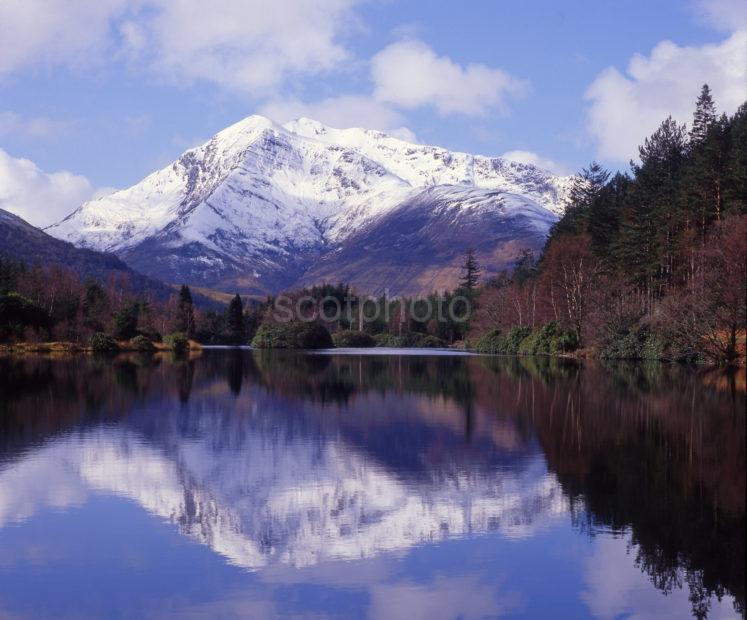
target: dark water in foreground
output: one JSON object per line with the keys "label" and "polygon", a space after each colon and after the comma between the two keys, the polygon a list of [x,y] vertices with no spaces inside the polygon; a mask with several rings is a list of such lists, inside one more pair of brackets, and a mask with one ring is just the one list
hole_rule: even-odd
{"label": "dark water in foreground", "polygon": [[550,360],[453,357],[261,354],[244,351],[207,351],[190,362],[143,358],[0,361],[0,618],[284,617],[395,618],[740,618],[745,590],[745,377],[662,366],[581,366]]}

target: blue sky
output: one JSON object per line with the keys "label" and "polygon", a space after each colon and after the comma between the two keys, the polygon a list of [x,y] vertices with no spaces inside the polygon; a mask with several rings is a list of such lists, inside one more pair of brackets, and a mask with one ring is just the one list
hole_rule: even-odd
{"label": "blue sky", "polygon": [[252,113],[262,113],[282,122],[303,114],[334,126],[361,126],[387,130],[452,149],[492,155],[506,154],[562,172],[573,171],[595,158],[612,168],[625,168],[637,145],[668,113],[685,122],[702,82],[710,82],[721,110],[731,113],[747,96],[747,2],[732,0],[580,2],[476,0],[457,3],[401,0],[220,0],[209,11],[200,0],[76,0],[28,0],[0,4],[0,205],[38,223],[48,223],[97,192],[134,183],[224,127]]}

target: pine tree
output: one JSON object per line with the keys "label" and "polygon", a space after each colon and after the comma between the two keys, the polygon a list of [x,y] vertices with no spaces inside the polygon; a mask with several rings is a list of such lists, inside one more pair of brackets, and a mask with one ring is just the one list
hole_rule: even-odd
{"label": "pine tree", "polygon": [[134,338],[137,334],[140,316],[143,309],[142,304],[138,301],[134,301],[123,308],[119,311],[113,314],[114,337],[123,340],[128,340]]}
{"label": "pine tree", "polygon": [[702,143],[706,140],[710,128],[716,121],[716,110],[709,86],[705,83],[702,87],[701,92],[696,102],[696,107],[693,119],[693,124],[690,133],[690,141],[691,145],[697,145]]}
{"label": "pine tree", "polygon": [[528,280],[536,276],[537,272],[537,267],[533,251],[530,249],[523,249],[517,259],[512,275],[512,280],[518,284],[522,284]]}
{"label": "pine tree", "polygon": [[460,283],[461,288],[470,293],[475,289],[478,283],[480,271],[481,271],[475,256],[475,250],[472,248],[468,248],[465,253],[465,261],[462,268],[463,270],[463,274]]}
{"label": "pine tree", "polygon": [[730,124],[728,119],[724,114],[719,120],[716,116],[715,105],[707,85],[704,85],[700,95],[697,99],[689,145],[689,160],[681,194],[682,207],[689,217],[691,223],[699,228],[700,237],[703,242],[711,224],[722,217],[724,199],[723,188],[729,156]]}
{"label": "pine tree", "polygon": [[621,221],[619,238],[616,246],[617,262],[629,277],[650,295],[660,292],[660,286],[669,281],[672,275],[677,236],[683,225],[677,201],[687,150],[686,128],[669,117],[660,126],[644,143],[639,149],[640,165],[632,164],[635,181]]}
{"label": "pine tree", "polygon": [[580,234],[586,232],[590,209],[609,179],[610,173],[596,162],[592,162],[588,168],[583,168],[574,179],[571,187],[563,216],[553,227],[549,241],[562,234]]}
{"label": "pine tree", "polygon": [[20,280],[24,277],[26,269],[25,264],[10,258],[5,258],[0,254],[0,294],[5,294],[16,291]]}
{"label": "pine tree", "polygon": [[626,174],[617,173],[604,187],[595,198],[590,207],[587,228],[595,255],[599,256],[605,263],[609,263],[610,255],[609,249],[618,235],[620,224],[620,216],[623,211],[631,180]]}
{"label": "pine tree", "polygon": [[747,103],[743,103],[729,122],[729,149],[726,166],[726,177],[724,185],[724,210],[734,213],[747,213]]}
{"label": "pine tree", "polygon": [[105,331],[105,324],[111,315],[109,307],[109,300],[105,289],[97,282],[93,280],[88,280],[84,283],[85,289],[82,301],[83,325],[88,329],[94,332],[101,332]]}
{"label": "pine tree", "polygon": [[178,297],[176,319],[176,331],[182,332],[189,337],[192,337],[194,333],[195,321],[192,296],[188,285],[182,285]]}
{"label": "pine tree", "polygon": [[233,344],[245,344],[246,336],[244,321],[243,303],[240,296],[237,293],[229,305],[226,312],[226,322],[230,338]]}

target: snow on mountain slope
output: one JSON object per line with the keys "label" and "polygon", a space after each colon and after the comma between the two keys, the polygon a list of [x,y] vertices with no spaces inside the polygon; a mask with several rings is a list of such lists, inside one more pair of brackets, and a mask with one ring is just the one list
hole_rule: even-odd
{"label": "snow on mountain slope", "polygon": [[[552,213],[523,196],[494,190],[477,189],[469,186],[433,185],[410,197],[395,209],[377,219],[374,223],[349,232],[335,250],[320,256],[301,277],[300,284],[311,285],[317,282],[354,282],[360,289],[376,295],[403,291],[415,294],[454,289],[459,285],[464,247],[470,247],[475,250],[487,276],[496,275],[498,271],[513,262],[523,249],[540,250],[548,230],[556,219]],[[440,260],[444,255],[451,260]]]}
{"label": "snow on mountain slope", "polygon": [[282,563],[300,567],[330,560],[357,560],[452,538],[496,532],[508,538],[522,538],[568,518],[568,505],[561,487],[540,457],[485,475],[465,473],[432,477],[416,481],[403,480],[355,451],[346,451],[331,439],[318,439],[253,427],[238,435],[230,448],[216,440],[220,427],[208,424],[195,437],[170,436],[167,450],[146,440],[139,432],[122,426],[101,425],[54,439],[29,455],[24,455],[10,468],[0,468],[0,529],[9,523],[26,520],[47,506],[63,509],[84,505],[93,494],[115,495],[132,500],[149,513],[177,526],[180,532],[205,545],[234,565],[253,570]]}
{"label": "snow on mountain slope", "polygon": [[[418,197],[427,197],[435,186],[455,196],[469,188],[469,201],[454,200],[451,207],[482,222],[486,213],[503,220],[509,233],[512,222],[506,219],[506,204],[515,205],[514,215],[536,220],[534,238],[523,245],[539,246],[555,216],[561,211],[571,177],[555,177],[535,167],[501,159],[450,152],[440,148],[408,143],[379,132],[360,129],[333,129],[305,118],[280,126],[263,117],[251,116],[218,133],[208,142],[183,154],[177,161],[129,188],[83,205],[70,216],[47,230],[51,234],[81,246],[114,252],[141,271],[170,282],[185,282],[246,292],[273,292],[298,283],[319,259],[337,251],[353,236],[369,230]],[[460,243],[447,258],[452,263],[464,249]],[[420,214],[426,229],[432,214],[426,209]],[[405,282],[399,292],[421,292]],[[387,262],[386,250],[377,260]]]}
{"label": "snow on mountain slope", "polygon": [[302,117],[283,126],[297,135],[318,140],[327,144],[343,146],[357,151],[386,168],[414,187],[424,187],[432,185],[465,185],[476,188],[501,190],[526,195],[557,215],[562,213],[564,200],[570,187],[571,177],[556,177],[534,166],[501,158],[495,158],[458,152],[452,152],[440,147],[409,143],[378,131],[355,128],[341,130],[327,127],[316,121]]}

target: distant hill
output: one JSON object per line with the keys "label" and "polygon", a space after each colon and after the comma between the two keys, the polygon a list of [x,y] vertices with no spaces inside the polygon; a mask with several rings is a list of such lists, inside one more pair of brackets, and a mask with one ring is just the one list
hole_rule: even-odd
{"label": "distant hill", "polygon": [[[104,283],[114,276],[124,276],[128,277],[135,292],[140,293],[149,292],[157,299],[166,301],[174,292],[173,288],[159,281],[144,275],[130,268],[115,255],[88,249],[77,248],[73,244],[54,238],[15,215],[0,209],[0,255],[21,261],[30,267],[58,265],[70,268],[82,279],[93,279]],[[217,302],[198,295],[197,302],[205,306],[214,306]]]}

